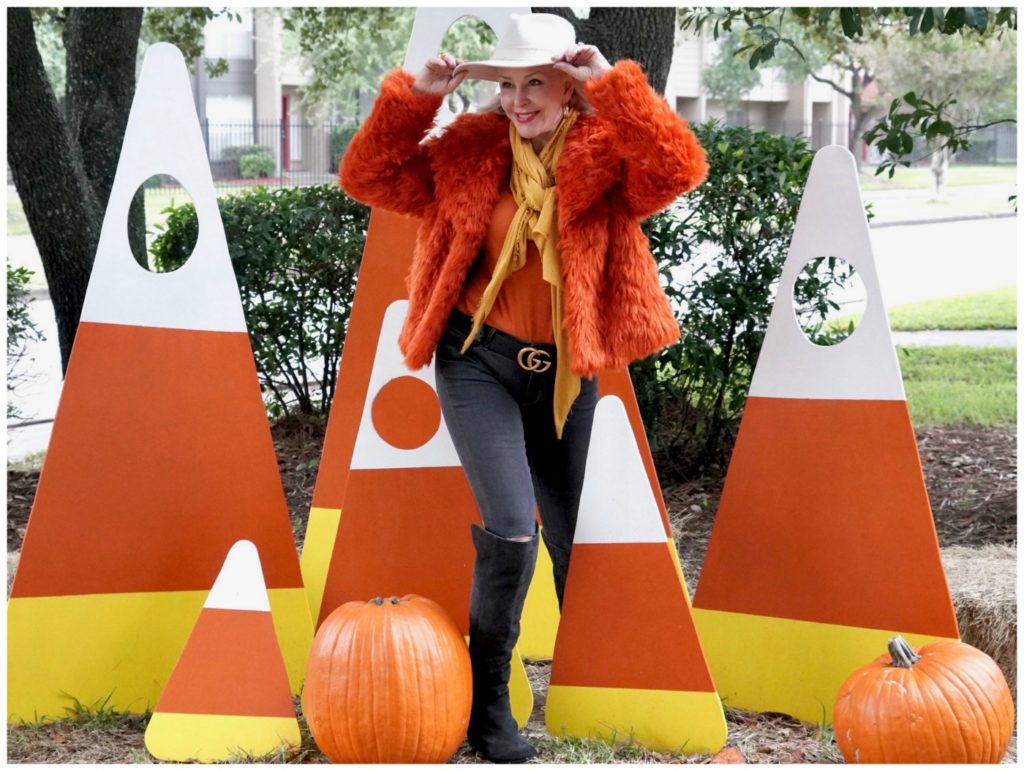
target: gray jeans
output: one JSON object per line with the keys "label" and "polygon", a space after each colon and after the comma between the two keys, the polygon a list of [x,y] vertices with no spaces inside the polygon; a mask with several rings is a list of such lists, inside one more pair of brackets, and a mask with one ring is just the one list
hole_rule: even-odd
{"label": "gray jeans", "polygon": [[535,534],[535,507],[539,507],[546,542],[565,551],[571,550],[598,391],[596,377],[581,381],[581,390],[565,423],[561,441],[555,434],[552,403],[555,365],[553,352],[547,371],[528,371],[519,364],[515,351],[528,344],[484,324],[466,354],[459,352],[468,331],[468,317],[455,311],[435,353],[436,383],[443,415],[487,530],[499,536],[513,538]]}

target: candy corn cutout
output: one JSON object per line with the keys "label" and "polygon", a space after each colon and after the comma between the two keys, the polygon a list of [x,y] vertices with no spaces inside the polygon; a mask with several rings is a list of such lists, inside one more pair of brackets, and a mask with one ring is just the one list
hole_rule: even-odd
{"label": "candy corn cutout", "polygon": [[[28,720],[62,716],[72,697],[86,706],[104,701],[116,709],[141,712],[154,706],[231,545],[243,537],[255,543],[262,555],[271,604],[293,691],[299,690],[313,633],[279,473],[184,60],[175,47],[160,43],[148,49],[133,103],[81,319],[8,606],[8,715]],[[166,274],[149,273],[136,263],[128,245],[126,222],[130,200],[140,185],[155,173],[172,174],[186,187],[195,204],[200,227],[194,252],[180,269]]]}
{"label": "candy corn cutout", "polygon": [[158,760],[211,762],[268,755],[279,750],[300,746],[301,738],[285,667],[276,636],[258,553],[252,542],[242,540],[232,546],[150,720],[145,735],[146,748]]}
{"label": "candy corn cutout", "polygon": [[[959,637],[897,361],[880,292],[853,159],[846,149],[832,146],[819,150],[812,165],[772,315],[753,378],[694,602],[696,622],[723,701],[752,710],[784,712],[810,722],[828,722],[840,683],[898,632],[914,644]],[[862,322],[849,338],[833,346],[814,346],[799,329],[793,309],[793,286],[806,262],[822,255],[846,259],[861,276],[869,297]]]}
{"label": "candy corn cutout", "polygon": [[725,744],[726,728],[723,711],[698,639],[673,541],[666,530],[623,403],[615,396],[602,397],[597,406],[563,608],[552,665],[546,712],[547,729],[555,736],[599,737],[609,741],[633,740],[656,750],[695,753],[715,752]]}

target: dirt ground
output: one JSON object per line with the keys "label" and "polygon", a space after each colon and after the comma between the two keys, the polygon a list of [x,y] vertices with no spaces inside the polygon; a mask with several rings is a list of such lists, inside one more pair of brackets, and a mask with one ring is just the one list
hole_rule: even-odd
{"label": "dirt ground", "polygon": [[[966,427],[925,427],[917,430],[917,441],[941,547],[1016,543],[1016,433],[1014,428],[979,429]],[[45,726],[8,726],[8,761],[15,763],[111,763],[152,762],[144,748],[145,717],[104,715],[77,722],[67,721]],[[824,763],[843,762],[831,733],[782,715],[758,714],[728,708],[729,744],[714,762]],[[323,422],[296,419],[274,426],[273,435],[294,531],[300,548],[317,472],[316,465],[323,442]],[[695,588],[723,482],[722,478],[703,478],[663,489],[689,588]],[[530,662],[527,666],[535,694],[535,710],[525,730],[541,751],[540,762],[685,762],[679,756],[661,755],[633,745],[609,755],[594,747],[580,746],[577,757],[567,757],[564,745],[556,753],[544,728],[543,711],[550,665],[544,662]],[[16,563],[38,479],[38,471],[8,471],[8,564]],[[302,750],[291,762],[327,762],[307,737]],[[463,763],[479,762],[479,758],[464,745],[450,762]],[[1015,738],[1004,763],[1016,761]],[[707,763],[709,757],[694,757],[688,760]]]}

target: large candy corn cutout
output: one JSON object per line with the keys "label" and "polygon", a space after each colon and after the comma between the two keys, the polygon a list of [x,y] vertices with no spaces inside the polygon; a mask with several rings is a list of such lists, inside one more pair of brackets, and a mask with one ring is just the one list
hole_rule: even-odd
{"label": "large candy corn cutout", "polygon": [[[185,64],[176,48],[162,43],[148,49],[129,119],[82,315],[8,608],[8,714],[14,718],[57,717],[76,699],[87,705],[103,701],[120,710],[143,711],[155,705],[230,546],[242,537],[256,543],[262,556],[273,614],[293,691],[299,689],[313,633],[284,497]],[[198,240],[190,259],[174,273],[153,274],[136,265],[127,240],[127,214],[132,195],[147,178],[156,173],[172,174],[185,186],[195,203],[199,224]]]}
{"label": "large candy corn cutout", "polygon": [[552,734],[623,741],[631,738],[656,750],[693,753],[718,751],[726,741],[726,720],[698,639],[674,545],[666,531],[623,402],[609,395],[598,402],[561,620],[554,653],[546,711],[547,727]]}
{"label": "large candy corn cutout", "polygon": [[[694,602],[697,623],[723,702],[743,708],[784,712],[810,722],[830,722],[833,702],[843,679],[882,650],[887,639],[897,632],[916,644],[958,635],[897,360],[882,301],[852,155],[832,145],[819,151],[814,159],[762,351],[757,363]],[[806,262],[821,255],[846,259],[862,278],[869,299],[862,322],[848,339],[831,347],[815,346],[801,332],[793,310],[793,286]]]}
{"label": "large candy corn cutout", "polygon": [[266,587],[256,547],[249,541],[240,541],[232,547],[147,726],[144,743],[151,754],[160,760],[213,762],[248,757],[261,757],[302,743],[284,663],[274,629]]}

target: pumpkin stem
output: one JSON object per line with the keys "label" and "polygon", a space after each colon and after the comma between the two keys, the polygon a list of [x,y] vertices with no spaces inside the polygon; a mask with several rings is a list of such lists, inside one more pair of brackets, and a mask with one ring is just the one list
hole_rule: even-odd
{"label": "pumpkin stem", "polygon": [[383,605],[384,599],[385,598],[380,597],[376,597],[372,599],[369,602],[378,606],[379,606]]}
{"label": "pumpkin stem", "polygon": [[400,604],[401,601],[399,597],[393,596],[388,598],[388,600],[391,604],[395,605]]}
{"label": "pumpkin stem", "polygon": [[912,668],[913,665],[922,658],[920,655],[916,654],[906,640],[900,636],[895,636],[888,641],[888,650],[892,658],[891,666],[902,668]]}

